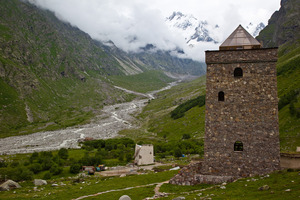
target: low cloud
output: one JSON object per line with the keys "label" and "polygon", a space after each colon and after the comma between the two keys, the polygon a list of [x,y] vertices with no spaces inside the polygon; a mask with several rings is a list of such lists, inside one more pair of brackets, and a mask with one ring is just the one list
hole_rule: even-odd
{"label": "low cloud", "polygon": [[[31,2],[44,9],[48,9],[54,12],[58,18],[75,26],[87,33],[94,39],[104,42],[113,41],[116,46],[128,52],[130,51],[134,52],[139,50],[148,44],[152,44],[162,50],[174,50],[177,48],[184,50],[185,55],[180,54],[180,56],[191,58],[195,60],[204,60],[204,51],[211,49],[218,49],[218,45],[213,43],[203,42],[196,47],[190,48],[183,37],[170,30],[165,23],[165,19],[174,11],[181,11],[188,14],[192,14],[201,20],[206,20],[210,23],[220,25],[220,30],[217,36],[221,41],[240,24],[246,23],[247,19],[244,15],[252,16],[254,5],[245,13],[246,7],[241,4],[235,4],[236,1],[230,0],[228,4],[221,0],[211,0],[210,2],[195,0],[188,0],[183,2],[180,0],[168,0],[164,1],[158,0],[149,1],[133,0],[122,1],[116,0],[62,0],[28,0]],[[256,19],[253,13],[253,20],[267,21],[268,12],[264,9],[257,9],[261,19]],[[254,0],[245,0],[245,4],[248,2],[255,5]],[[268,5],[266,2],[275,2],[273,0],[264,1],[266,8]],[[274,9],[268,13],[274,13]]]}

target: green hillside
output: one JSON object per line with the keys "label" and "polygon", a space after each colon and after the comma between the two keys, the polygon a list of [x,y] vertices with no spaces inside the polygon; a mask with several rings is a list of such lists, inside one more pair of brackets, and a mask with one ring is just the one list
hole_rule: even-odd
{"label": "green hillside", "polygon": [[198,107],[198,105],[185,112],[183,117],[174,120],[171,116],[171,112],[178,106],[191,99],[194,99],[201,95],[205,95],[205,76],[203,76],[190,82],[182,83],[167,90],[161,92],[156,95],[156,99],[151,100],[139,116],[142,128],[133,130],[124,130],[119,133],[129,136],[137,141],[155,143],[153,142],[169,141],[172,143],[180,140],[187,134],[191,136],[191,140],[195,139],[202,140],[204,136],[205,107],[205,106]]}
{"label": "green hillside", "polygon": [[[281,9],[275,12],[269,21],[269,25],[261,32],[258,38],[263,44],[267,44],[266,48],[276,44],[281,44],[278,51],[277,74],[279,104],[279,124],[281,152],[292,152],[296,151],[296,147],[300,145],[300,44],[299,31],[293,33],[290,29],[295,29],[300,27],[293,24],[298,22],[293,16],[300,14],[299,10],[294,8],[300,5],[299,0],[285,1]],[[173,120],[170,113],[179,105],[181,105],[189,100],[205,94],[205,76],[192,82],[179,85],[167,91],[164,91],[158,94],[156,99],[150,102],[145,108],[140,116],[143,123],[141,130],[130,130],[122,131],[122,133],[130,136],[138,140],[144,140],[177,141],[181,139],[184,134],[190,134],[191,138],[200,139],[204,136],[204,120],[205,110],[204,106],[200,107],[196,106],[186,112],[183,117]],[[285,34],[288,40],[285,41],[284,36]],[[287,29],[287,33],[283,32]]]}
{"label": "green hillside", "polygon": [[281,8],[273,14],[264,30],[262,30],[257,38],[265,47],[269,47],[278,46],[279,48],[278,52],[277,73],[279,105],[279,123],[280,133],[281,151],[295,151],[297,146],[300,146],[300,20],[299,22],[300,14],[300,0],[281,0]]}
{"label": "green hillside", "polygon": [[110,79],[114,85],[115,85],[131,90],[138,92],[144,93],[162,88],[167,85],[167,83],[174,81],[175,80],[171,78],[166,75],[161,71],[152,70],[150,71],[146,71],[146,72],[134,75],[120,76],[111,76]]}
{"label": "green hillside", "polygon": [[0,83],[1,87],[0,116],[0,137],[29,133],[37,131],[61,128],[85,122],[91,118],[105,103],[109,104],[132,99],[134,97],[115,89],[106,82],[105,77],[110,74],[123,74],[120,65],[100,48],[96,44],[88,35],[73,27],[60,21],[50,12],[42,10],[28,3],[15,0],[11,1],[0,1]]}
{"label": "green hillside", "polygon": [[[157,94],[156,99],[150,101],[148,105],[143,110],[139,117],[142,124],[140,129],[130,130],[123,130],[120,133],[139,141],[154,143],[158,143],[162,141],[166,141],[171,143],[182,140],[184,134],[188,134],[192,137],[190,138],[202,141],[204,136],[205,116],[205,106],[195,106],[191,109],[185,112],[183,117],[174,120],[171,116],[171,112],[175,110],[180,105],[182,105],[190,100],[205,94],[205,76],[204,76],[191,82],[181,84],[174,87],[169,90],[164,91]],[[282,152],[291,151],[295,151],[297,146],[300,146],[300,119],[298,114],[291,114],[291,102],[299,114],[300,105],[299,94],[298,92],[296,96],[279,110],[280,140],[281,150]],[[290,52],[291,57],[287,56],[280,56],[277,66],[278,70],[278,94],[281,102],[284,96],[289,94],[292,91],[299,91],[300,80],[299,63],[296,68],[290,68],[290,63],[299,62],[299,48]],[[284,72],[283,68],[289,69]]]}
{"label": "green hillside", "polygon": [[[297,146],[300,146],[300,45],[297,47],[289,46],[290,49],[289,53],[281,54],[280,55],[277,65],[278,83],[278,87],[279,105],[283,105],[279,109],[279,121],[280,133],[281,151],[295,151]],[[285,45],[280,47],[279,52],[285,51]]]}
{"label": "green hillside", "polygon": [[58,129],[86,122],[99,112],[104,105],[118,103],[131,100],[135,97],[112,86],[117,85],[131,90],[142,91],[156,90],[167,85],[172,80],[161,71],[197,74],[205,73],[201,63],[185,59],[174,58],[166,52],[155,54],[146,52],[140,55],[126,53],[114,46],[104,46],[101,42],[93,40],[90,36],[77,28],[59,20],[52,12],[40,9],[27,1],[15,0],[2,0],[0,4],[0,83],[1,87],[0,94],[0,137],[4,137],[21,134],[26,134],[38,131]]}

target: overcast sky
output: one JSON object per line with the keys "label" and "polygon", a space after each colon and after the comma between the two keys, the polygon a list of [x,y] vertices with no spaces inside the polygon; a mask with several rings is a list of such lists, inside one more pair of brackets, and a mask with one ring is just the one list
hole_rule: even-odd
{"label": "overcast sky", "polygon": [[[63,20],[71,23],[90,35],[92,38],[103,41],[111,40],[120,48],[126,51],[134,51],[147,44],[155,44],[159,49],[170,50],[179,47],[187,51],[190,51],[189,56],[197,60],[203,60],[204,51],[208,49],[215,49],[219,47],[210,43],[205,43],[193,51],[186,49],[184,38],[169,30],[165,23],[165,19],[172,14],[173,11],[179,11],[185,14],[191,14],[200,20],[205,20],[210,24],[218,24],[220,27],[220,38],[221,42],[240,24],[246,26],[251,22],[255,24],[262,22],[266,25],[268,20],[274,12],[280,8],[280,0],[29,0],[37,5],[55,12],[56,16]],[[201,51],[198,58],[197,51]]]}

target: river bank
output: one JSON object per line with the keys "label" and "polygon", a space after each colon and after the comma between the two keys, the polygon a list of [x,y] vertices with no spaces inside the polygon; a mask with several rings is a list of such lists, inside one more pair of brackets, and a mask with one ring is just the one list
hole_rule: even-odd
{"label": "river bank", "polygon": [[29,153],[43,151],[57,150],[61,148],[80,148],[78,145],[78,141],[85,138],[104,139],[112,138],[118,136],[118,132],[121,130],[135,127],[137,123],[133,123],[137,120],[133,115],[140,112],[147,103],[149,99],[153,99],[156,93],[164,90],[169,89],[175,85],[180,81],[170,83],[167,87],[165,87],[159,90],[150,92],[146,94],[141,94],[118,87],[118,88],[126,91],[132,93],[146,97],[143,99],[135,100],[128,102],[113,105],[105,106],[101,112],[91,123],[79,126],[70,127],[62,130],[39,132],[28,135],[16,136],[0,139],[0,155],[6,154]]}

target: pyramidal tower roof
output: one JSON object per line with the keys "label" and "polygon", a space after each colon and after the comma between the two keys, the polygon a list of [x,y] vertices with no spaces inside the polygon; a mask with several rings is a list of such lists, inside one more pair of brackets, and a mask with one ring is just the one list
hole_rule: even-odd
{"label": "pyramidal tower roof", "polygon": [[220,45],[219,49],[222,50],[227,50],[246,49],[254,49],[261,48],[261,44],[254,38],[240,25],[239,25],[229,37]]}

